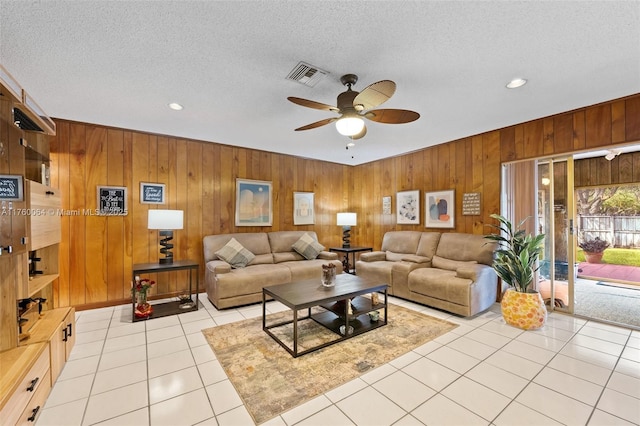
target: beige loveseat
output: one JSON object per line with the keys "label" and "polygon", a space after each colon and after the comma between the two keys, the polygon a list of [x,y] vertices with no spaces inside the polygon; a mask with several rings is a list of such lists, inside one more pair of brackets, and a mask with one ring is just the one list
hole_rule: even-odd
{"label": "beige loveseat", "polygon": [[[342,265],[336,252],[320,251],[315,259],[308,260],[292,248],[305,233],[318,245],[316,232],[311,231],[275,231],[277,232],[243,233],[212,235],[203,237],[205,268],[205,286],[209,300],[220,309],[260,302],[262,301],[262,287],[300,280],[321,277],[323,264],[335,264],[337,273],[342,273]],[[232,267],[231,264],[221,259],[218,254],[233,238],[255,257],[244,267]]]}
{"label": "beige loveseat", "polygon": [[384,234],[380,251],[361,254],[356,266],[357,275],[389,284],[388,290],[389,294],[464,316],[472,316],[487,309],[496,301],[498,280],[495,272],[491,266],[495,244],[487,240],[481,235],[450,233],[409,231],[391,231]]}

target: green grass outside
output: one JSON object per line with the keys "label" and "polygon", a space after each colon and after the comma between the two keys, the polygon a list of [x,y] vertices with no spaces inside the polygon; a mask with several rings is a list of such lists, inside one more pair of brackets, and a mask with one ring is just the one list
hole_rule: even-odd
{"label": "green grass outside", "polygon": [[[640,266],[640,249],[609,248],[605,250],[602,260],[603,263],[621,265]],[[577,262],[584,262],[585,258],[583,250],[578,247],[576,257]]]}

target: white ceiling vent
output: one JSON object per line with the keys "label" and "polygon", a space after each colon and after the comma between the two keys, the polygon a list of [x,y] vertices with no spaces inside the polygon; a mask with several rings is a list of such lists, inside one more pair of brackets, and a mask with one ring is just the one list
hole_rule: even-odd
{"label": "white ceiling vent", "polygon": [[286,78],[300,83],[310,87],[313,87],[329,73],[316,67],[311,65],[304,62],[299,62],[289,74]]}

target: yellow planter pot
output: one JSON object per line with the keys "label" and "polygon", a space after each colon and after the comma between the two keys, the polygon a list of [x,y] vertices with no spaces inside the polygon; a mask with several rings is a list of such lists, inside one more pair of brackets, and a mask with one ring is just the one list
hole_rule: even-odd
{"label": "yellow planter pot", "polygon": [[541,296],[538,292],[532,293],[521,293],[511,289],[507,289],[503,296],[501,303],[502,313],[506,323],[515,327],[527,330],[537,329],[541,327],[545,324],[547,316],[547,309]]}

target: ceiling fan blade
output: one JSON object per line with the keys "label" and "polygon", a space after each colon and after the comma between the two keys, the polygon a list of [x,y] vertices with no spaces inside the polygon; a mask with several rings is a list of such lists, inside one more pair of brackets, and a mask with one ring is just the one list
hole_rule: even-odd
{"label": "ceiling fan blade", "polygon": [[414,111],[398,109],[378,109],[376,110],[369,111],[362,115],[368,119],[376,122],[390,124],[399,124],[408,123],[417,120],[420,116],[420,114]]}
{"label": "ceiling fan blade", "polygon": [[355,140],[356,140],[360,139],[366,135],[367,131],[367,129],[365,125],[362,130],[357,134],[350,137],[350,139]]}
{"label": "ceiling fan blade", "polygon": [[317,102],[301,98],[293,97],[288,97],[287,99],[292,102],[299,105],[306,107],[311,108],[328,111],[339,112],[338,108],[333,106]]}
{"label": "ceiling fan blade", "polygon": [[315,122],[295,129],[295,131],[299,131],[313,129],[330,123],[338,119],[336,118],[328,118],[330,119],[326,119]]}
{"label": "ceiling fan blade", "polygon": [[387,101],[395,93],[396,87],[395,81],[387,80],[382,80],[368,86],[359,93],[354,99],[353,104],[357,111],[369,110],[378,106]]}

